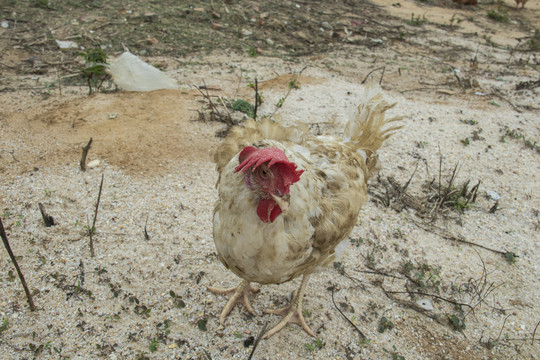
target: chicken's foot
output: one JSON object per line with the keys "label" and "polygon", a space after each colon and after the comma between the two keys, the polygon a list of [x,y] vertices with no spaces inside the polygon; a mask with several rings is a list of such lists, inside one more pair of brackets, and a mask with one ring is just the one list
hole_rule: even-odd
{"label": "chicken's foot", "polygon": [[207,287],[210,292],[217,294],[223,294],[229,296],[229,299],[222,311],[219,318],[220,325],[223,325],[227,316],[232,310],[237,303],[242,303],[248,312],[254,315],[258,315],[253,308],[250,302],[249,297],[249,292],[257,292],[261,290],[256,289],[251,286],[249,281],[243,280],[237,287],[233,288],[224,289],[211,287]]}
{"label": "chicken's foot", "polygon": [[301,284],[298,290],[294,294],[291,303],[287,306],[281,309],[273,310],[264,310],[265,313],[283,315],[282,320],[265,334],[264,338],[267,339],[285,327],[289,323],[295,323],[299,325],[312,337],[316,337],[315,333],[311,330],[305,321],[302,311],[302,305],[304,292],[310,277],[310,273],[303,276]]}

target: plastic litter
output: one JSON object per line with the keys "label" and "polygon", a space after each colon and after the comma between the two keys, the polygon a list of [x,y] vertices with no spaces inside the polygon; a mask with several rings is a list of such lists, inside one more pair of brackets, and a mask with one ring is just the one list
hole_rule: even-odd
{"label": "plastic litter", "polygon": [[150,91],[162,89],[178,89],[178,84],[172,79],[156,68],[145,62],[135,55],[129,52],[125,52],[109,65],[108,70],[116,84],[125,91]]}

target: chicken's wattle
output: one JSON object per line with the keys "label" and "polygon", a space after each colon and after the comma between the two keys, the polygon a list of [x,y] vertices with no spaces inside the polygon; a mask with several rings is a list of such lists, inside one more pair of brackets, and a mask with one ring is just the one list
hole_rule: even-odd
{"label": "chicken's wattle", "polygon": [[264,198],[259,201],[257,209],[257,213],[259,217],[262,221],[266,223],[273,222],[282,212],[282,210],[273,199],[266,199]]}

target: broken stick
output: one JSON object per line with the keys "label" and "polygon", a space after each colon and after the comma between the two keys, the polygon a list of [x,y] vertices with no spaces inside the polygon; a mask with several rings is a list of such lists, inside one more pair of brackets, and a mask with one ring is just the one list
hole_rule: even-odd
{"label": "broken stick", "polygon": [[23,274],[13,253],[11,248],[2,222],[0,217],[0,235],[7,251],[16,270],[18,274],[20,280],[23,286],[31,311],[35,311],[36,309],[33,301],[32,296],[29,290]]}
{"label": "broken stick", "polygon": [[87,166],[86,165],[86,159],[92,143],[93,139],[91,137],[87,145],[83,147],[82,151],[82,155],[80,163],[80,167],[82,171],[86,171]]}
{"label": "broken stick", "polygon": [[56,225],[56,224],[53,217],[47,213],[42,203],[38,203],[39,208],[46,227],[50,227]]}

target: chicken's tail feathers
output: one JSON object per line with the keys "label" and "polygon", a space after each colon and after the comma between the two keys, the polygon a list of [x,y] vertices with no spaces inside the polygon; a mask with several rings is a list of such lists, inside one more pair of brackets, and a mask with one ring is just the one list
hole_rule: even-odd
{"label": "chicken's tail feathers", "polygon": [[347,124],[344,131],[344,140],[349,143],[352,143],[355,149],[364,151],[366,155],[366,164],[370,174],[376,170],[377,162],[376,151],[381,147],[382,143],[398,129],[403,126],[395,123],[403,117],[398,117],[386,118],[386,111],[395,106],[395,103],[389,103],[384,99],[382,89],[377,85],[368,85],[365,89],[364,95],[362,101],[358,107],[351,109],[349,122]]}

